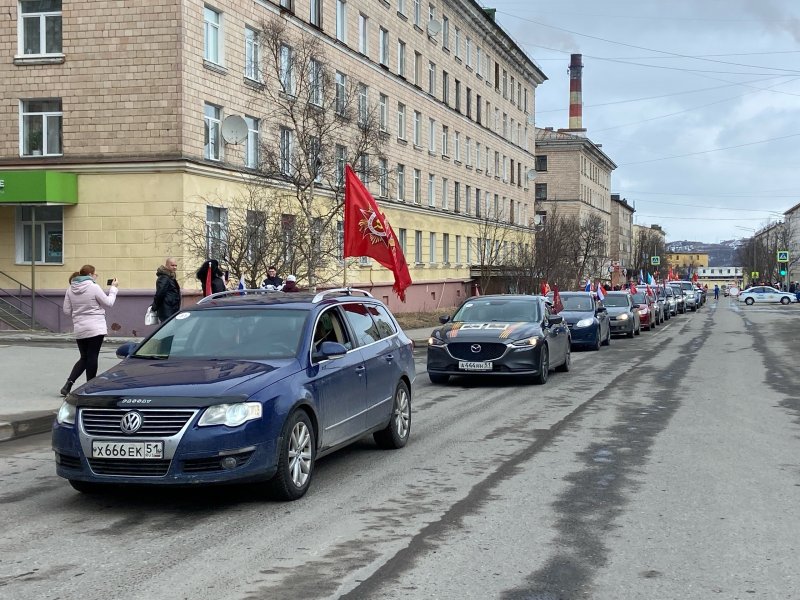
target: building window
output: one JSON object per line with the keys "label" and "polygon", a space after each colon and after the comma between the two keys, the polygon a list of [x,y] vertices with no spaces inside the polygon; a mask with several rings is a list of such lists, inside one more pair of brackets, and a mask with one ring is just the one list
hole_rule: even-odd
{"label": "building window", "polygon": [[454,31],[454,46],[455,54],[456,58],[461,58],[461,33],[459,28],[455,26]]}
{"label": "building window", "polygon": [[430,232],[429,237],[429,263],[433,265],[436,261],[436,235],[434,232]]}
{"label": "building window", "polygon": [[398,40],[398,49],[397,70],[397,74],[405,79],[406,64],[405,66],[406,56],[406,45],[402,40]]}
{"label": "building window", "polygon": [[428,89],[428,93],[435,96],[436,88],[436,66],[433,62],[429,62],[429,72]]}
{"label": "building window", "polygon": [[59,206],[40,206],[38,207],[18,207],[16,222],[16,262],[21,263],[31,263],[32,257],[31,247],[33,242],[33,248],[34,262],[42,264],[63,264],[63,208]]}
{"label": "building window", "polygon": [[345,163],[346,147],[337,144],[335,148],[336,166],[336,180],[337,186],[341,187],[344,183],[345,177]]}
{"label": "building window", "polygon": [[385,132],[387,131],[388,113],[388,97],[384,94],[380,94],[379,101],[379,125],[380,131]]}
{"label": "building window", "polygon": [[217,161],[221,160],[221,149],[220,130],[222,109],[220,107],[206,103],[204,107],[204,158]]}
{"label": "building window", "polygon": [[454,161],[460,162],[461,158],[460,139],[460,132],[454,132]]}
{"label": "building window", "polygon": [[322,8],[323,0],[310,0],[310,4],[309,23],[321,29],[322,25]]}
{"label": "building window", "polygon": [[468,67],[473,67],[472,58],[472,41],[468,35],[466,38],[466,63]]}
{"label": "building window", "polygon": [[281,8],[288,10],[293,12],[294,10],[294,5],[293,7],[294,0],[280,0],[280,4]]}
{"label": "building window", "polygon": [[421,19],[421,0],[414,0],[413,15],[413,21],[414,25],[419,26]]}
{"label": "building window", "polygon": [[406,9],[405,0],[398,0],[398,12],[403,15],[407,14],[406,13]]}
{"label": "building window", "polygon": [[455,82],[455,109],[459,112],[461,112],[461,82],[456,79]]}
{"label": "building window", "polygon": [[365,185],[369,183],[369,156],[365,153],[361,153],[358,157],[357,161],[357,166],[356,171],[362,181]]}
{"label": "building window", "polygon": [[420,52],[415,51],[414,74],[414,83],[416,86],[421,88],[422,76],[422,56]]}
{"label": "building window", "polygon": [[283,92],[291,96],[295,96],[295,91],[293,71],[293,52],[292,48],[283,44],[280,47],[280,79]]}
{"label": "building window", "polygon": [[455,239],[455,260],[456,264],[461,264],[461,236],[456,234]]}
{"label": "building window", "polygon": [[368,120],[368,87],[362,83],[359,83],[358,88],[358,124],[362,127],[366,127]]}
{"label": "building window", "polygon": [[547,163],[547,155],[535,155],[535,170],[538,172],[545,172],[548,170]]}
{"label": "building window", "polygon": [[418,230],[415,233],[415,263],[420,264],[422,261],[421,257],[422,255],[422,232]]}
{"label": "building window", "polygon": [[480,94],[476,94],[476,115],[475,120],[477,124],[482,124],[482,100]]}
{"label": "building window", "polygon": [[336,0],[336,39],[346,44],[346,0]]}
{"label": "building window", "polygon": [[342,73],[337,71],[335,77],[336,92],[335,101],[335,109],[337,114],[344,115],[346,104],[346,76]]}
{"label": "building window", "polygon": [[449,73],[443,70],[442,75],[442,100],[444,103],[449,105]]}
{"label": "building window", "polygon": [[379,184],[379,196],[382,198],[388,198],[388,162],[386,158],[379,158],[379,176],[378,180]]}
{"label": "building window", "polygon": [[443,244],[442,246],[443,250],[442,259],[444,264],[449,264],[450,260],[449,245],[450,247],[450,238],[448,233],[443,233]]}
{"label": "building window", "polygon": [[227,255],[226,243],[227,239],[227,228],[228,220],[227,209],[222,207],[206,206],[206,256],[219,259]]}
{"label": "building window", "polygon": [[407,230],[401,227],[398,231],[398,241],[400,246],[401,252],[402,250],[404,257],[407,252]]}
{"label": "building window", "polygon": [[221,13],[209,7],[204,7],[205,34],[205,41],[204,58],[208,61],[217,64],[222,64],[222,43],[221,20]]}
{"label": "building window", "polygon": [[461,186],[460,182],[454,182],[454,212],[459,213],[461,209]]}
{"label": "building window", "polygon": [[404,202],[406,198],[405,183],[405,166],[402,164],[397,164],[397,200]]}
{"label": "building window", "polygon": [[255,81],[261,81],[261,52],[259,35],[256,30],[246,27],[245,32],[246,49],[245,58],[245,77]]}
{"label": "building window", "polygon": [[20,124],[20,156],[55,156],[63,154],[62,143],[62,110],[61,99],[44,99],[42,100],[25,100],[20,102],[20,111],[21,115]]}
{"label": "building window", "polygon": [[368,55],[368,17],[360,12],[358,20],[359,30],[359,52],[365,55]]}
{"label": "building window", "polygon": [[547,200],[547,183],[535,183],[535,200]]}
{"label": "building window", "polygon": [[[471,214],[471,197],[472,191],[470,186],[466,184],[465,188],[465,192],[464,196],[465,200],[464,212],[467,214]],[[456,261],[459,262],[461,261]]]}
{"label": "building window", "polygon": [[402,140],[406,140],[406,106],[402,103],[398,103],[397,114],[397,137]]}
{"label": "building window", "polygon": [[413,169],[413,200],[414,204],[421,204],[421,171],[418,169]]}
{"label": "building window", "polygon": [[292,167],[291,161],[293,148],[292,147],[293,137],[292,130],[281,126],[280,131],[280,169],[282,174],[287,176],[291,175]]}
{"label": "building window", "polygon": [[60,54],[62,50],[62,0],[20,0],[21,21],[19,25],[19,46],[23,55],[41,55]]}
{"label": "building window", "polygon": [[480,46],[476,46],[476,73],[480,78],[482,75],[482,60],[483,62],[482,50]]}
{"label": "building window", "polygon": [[448,126],[442,125],[442,156],[448,156],[449,154],[448,141],[449,143],[449,130]]}
{"label": "building window", "polygon": [[435,121],[433,118],[429,118],[429,152],[434,153],[436,150]]}
{"label": "building window", "polygon": [[322,106],[322,92],[323,70],[322,63],[315,59],[310,59],[309,64],[309,100],[311,104],[318,106]]}
{"label": "building window", "polygon": [[389,63],[389,35],[387,30],[381,27],[379,31],[379,60],[381,65],[388,67]]}
{"label": "building window", "polygon": [[414,111],[413,136],[413,142],[415,146],[420,147],[421,145],[421,121],[422,117],[420,111]]}
{"label": "building window", "polygon": [[447,178],[442,178],[442,210],[449,210],[449,182]]}
{"label": "building window", "polygon": [[465,147],[466,165],[471,168],[472,165],[472,143],[471,139],[468,135],[465,140]]}
{"label": "building window", "polygon": [[435,174],[429,174],[428,183],[428,207],[435,207]]}
{"label": "building window", "polygon": [[248,135],[246,140],[245,155],[245,166],[254,169],[258,168],[259,158],[259,119],[248,116],[243,117],[248,127]]}
{"label": "building window", "polygon": [[444,49],[449,49],[449,20],[447,16],[443,16],[442,27],[442,43]]}
{"label": "building window", "polygon": [[315,136],[310,136],[308,143],[308,169],[315,182],[319,183],[322,179],[322,151],[320,139]]}

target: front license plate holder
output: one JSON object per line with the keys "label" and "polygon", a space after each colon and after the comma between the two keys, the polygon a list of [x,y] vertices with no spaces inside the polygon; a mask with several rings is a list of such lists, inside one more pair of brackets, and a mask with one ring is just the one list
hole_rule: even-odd
{"label": "front license plate holder", "polygon": [[458,366],[459,370],[472,371],[492,371],[493,367],[493,361],[459,361]]}
{"label": "front license plate holder", "polygon": [[164,458],[164,445],[163,441],[136,441],[136,442],[116,440],[92,440],[92,458],[98,458],[109,459],[158,460]]}

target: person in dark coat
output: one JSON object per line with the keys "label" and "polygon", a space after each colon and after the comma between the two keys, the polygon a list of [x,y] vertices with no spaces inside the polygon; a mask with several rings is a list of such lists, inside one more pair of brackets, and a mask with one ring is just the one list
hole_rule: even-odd
{"label": "person in dark coat", "polygon": [[301,290],[297,287],[295,275],[288,275],[285,283],[280,291],[287,292],[298,292]]}
{"label": "person in dark coat", "polygon": [[155,295],[151,306],[156,313],[160,322],[164,322],[180,310],[181,304],[181,292],[179,284],[176,277],[177,265],[176,259],[172,257],[168,257],[163,266],[159,266],[156,273],[157,277]]}
{"label": "person in dark coat", "polygon": [[213,258],[203,263],[196,275],[201,282],[204,297],[216,293],[222,292],[226,290],[225,283],[223,277],[224,273],[219,266],[219,262]]}
{"label": "person in dark coat", "polygon": [[266,288],[271,285],[275,290],[280,290],[283,283],[283,279],[278,276],[276,267],[273,265],[268,268],[268,275],[261,287]]}

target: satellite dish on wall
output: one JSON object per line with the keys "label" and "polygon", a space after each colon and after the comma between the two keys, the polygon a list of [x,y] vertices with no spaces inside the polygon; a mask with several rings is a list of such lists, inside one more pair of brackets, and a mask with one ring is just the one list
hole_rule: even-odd
{"label": "satellite dish on wall", "polygon": [[240,115],[229,115],[222,121],[221,128],[221,134],[226,143],[233,144],[238,144],[247,139],[248,131],[248,127],[246,122]]}
{"label": "satellite dish on wall", "polygon": [[534,180],[536,178],[537,172],[534,168],[528,169],[528,170],[526,174],[528,181]]}
{"label": "satellite dish on wall", "polygon": [[440,33],[442,29],[442,23],[434,19],[431,19],[428,23],[427,28],[427,32],[430,37],[434,37]]}

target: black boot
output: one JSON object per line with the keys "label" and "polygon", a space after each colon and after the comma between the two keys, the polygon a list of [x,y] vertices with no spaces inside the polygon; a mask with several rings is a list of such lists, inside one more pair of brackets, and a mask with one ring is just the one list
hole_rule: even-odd
{"label": "black boot", "polygon": [[60,393],[63,397],[64,396],[68,395],[71,390],[72,387],[74,382],[71,380],[67,380],[67,381],[63,387],[61,388]]}

